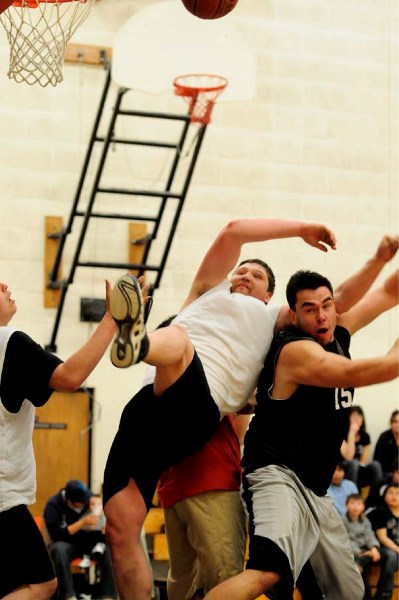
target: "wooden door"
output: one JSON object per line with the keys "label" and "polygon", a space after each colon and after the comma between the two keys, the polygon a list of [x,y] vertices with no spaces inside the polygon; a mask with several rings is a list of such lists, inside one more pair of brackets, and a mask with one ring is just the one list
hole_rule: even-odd
{"label": "wooden door", "polygon": [[29,508],[33,515],[41,515],[48,498],[62,488],[68,480],[78,479],[90,486],[90,456],[91,436],[90,421],[92,404],[90,391],[79,391],[74,393],[54,392],[49,401],[42,407],[36,409],[35,428],[33,434],[33,443],[37,467],[37,480],[36,503]]}

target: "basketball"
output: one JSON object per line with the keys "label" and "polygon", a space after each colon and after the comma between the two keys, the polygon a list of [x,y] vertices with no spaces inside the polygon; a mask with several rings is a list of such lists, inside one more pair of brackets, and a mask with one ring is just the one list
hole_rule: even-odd
{"label": "basketball", "polygon": [[190,13],[201,19],[218,19],[230,13],[235,7],[238,1],[239,0],[182,0],[184,6]]}

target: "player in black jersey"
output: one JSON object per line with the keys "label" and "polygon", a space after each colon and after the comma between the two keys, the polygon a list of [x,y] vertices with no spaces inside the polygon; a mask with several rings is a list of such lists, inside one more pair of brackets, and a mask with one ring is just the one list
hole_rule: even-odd
{"label": "player in black jersey", "polygon": [[369,323],[380,314],[399,303],[398,270],[390,276],[381,287],[370,292],[348,312],[337,318],[331,283],[316,272],[299,271],[290,280],[287,287],[287,298],[294,326],[275,336],[258,384],[257,407],[245,439],[243,463],[244,471],[244,493],[250,516],[250,555],[246,571],[222,583],[206,595],[206,600],[253,600],[276,585],[287,594],[292,591],[302,567],[309,559],[316,575],[319,587],[327,600],[362,600],[364,593],[363,581],[355,565],[345,529],[331,499],[326,492],[339,457],[340,447],[347,430],[349,409],[353,400],[353,388],[384,382],[399,377],[398,340],[385,356],[350,361],[349,351],[350,335]]}

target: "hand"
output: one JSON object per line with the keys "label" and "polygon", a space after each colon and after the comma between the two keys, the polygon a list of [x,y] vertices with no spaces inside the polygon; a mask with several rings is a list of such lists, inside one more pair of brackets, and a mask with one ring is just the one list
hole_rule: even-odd
{"label": "hand", "polygon": [[84,522],[84,526],[90,529],[94,529],[98,523],[99,517],[98,515],[91,513],[88,514],[81,518]]}
{"label": "hand", "polygon": [[380,552],[379,551],[376,547],[372,547],[370,550],[370,555],[372,559],[372,562],[378,562],[381,558]]}
{"label": "hand", "polygon": [[302,237],[305,242],[314,247],[319,249],[324,252],[328,252],[328,248],[325,246],[329,246],[335,250],[336,248],[336,237],[334,233],[329,229],[325,226],[321,224],[315,224],[309,223],[304,225],[304,231]]}
{"label": "hand", "polygon": [[389,262],[395,255],[399,247],[399,236],[393,236],[385,235],[382,239],[377,249],[376,254],[376,258],[385,262]]}
{"label": "hand", "polygon": [[152,296],[148,296],[148,293],[150,289],[150,284],[145,282],[144,276],[140,276],[137,280],[140,285],[141,291],[142,296],[144,300],[145,317],[145,321],[147,321],[151,308],[152,308],[153,300]]}

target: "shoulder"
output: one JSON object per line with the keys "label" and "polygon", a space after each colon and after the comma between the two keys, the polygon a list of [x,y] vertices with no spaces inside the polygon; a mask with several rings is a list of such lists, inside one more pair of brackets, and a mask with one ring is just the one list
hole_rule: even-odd
{"label": "shoulder", "polygon": [[31,350],[43,350],[39,344],[33,340],[30,336],[23,332],[18,330],[14,330],[10,336],[7,348],[7,352],[13,352],[14,350],[20,352],[27,352]]}
{"label": "shoulder", "polygon": [[287,358],[292,357],[295,361],[297,359],[298,352],[305,353],[309,357],[324,351],[323,349],[317,341],[297,327],[292,326],[274,335],[272,348],[274,355],[283,355]]}

